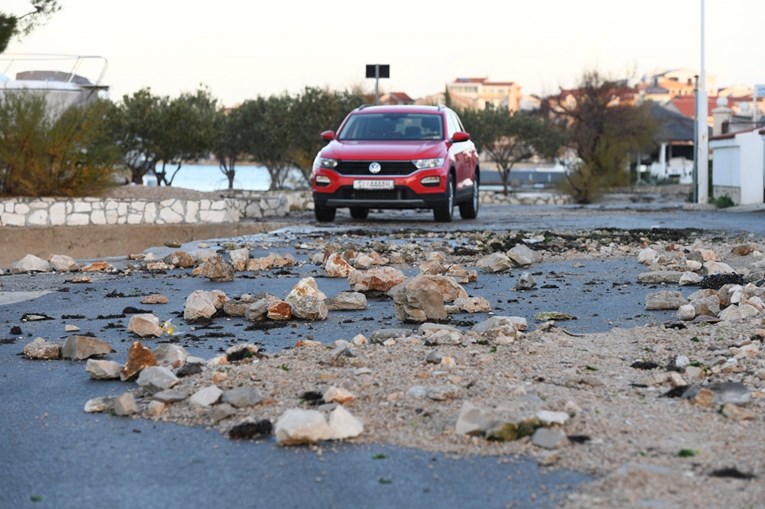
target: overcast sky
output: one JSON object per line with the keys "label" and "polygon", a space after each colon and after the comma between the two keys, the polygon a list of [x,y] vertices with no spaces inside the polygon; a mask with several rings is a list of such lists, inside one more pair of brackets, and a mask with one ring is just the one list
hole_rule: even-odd
{"label": "overcast sky", "polygon": [[[113,100],[147,86],[155,93],[174,96],[204,84],[228,106],[259,95],[298,91],[307,85],[342,89],[361,84],[373,91],[373,80],[364,80],[364,64],[391,64],[391,79],[381,81],[382,91],[403,91],[415,98],[444,90],[444,84],[460,76],[482,76],[497,81],[517,81],[526,93],[546,94],[574,84],[584,69],[596,68],[610,76],[640,75],[659,68],[700,67],[700,0],[523,0],[386,0],[268,0],[59,0],[63,7],[49,22],[22,40],[12,42],[3,57],[17,53],[96,54],[109,59],[104,81],[110,87]],[[765,42],[763,38],[765,0],[706,0],[706,72],[716,76],[718,85],[765,83]],[[2,0],[0,10],[20,15],[30,10],[28,0]],[[94,79],[99,72],[82,67],[83,73]]]}

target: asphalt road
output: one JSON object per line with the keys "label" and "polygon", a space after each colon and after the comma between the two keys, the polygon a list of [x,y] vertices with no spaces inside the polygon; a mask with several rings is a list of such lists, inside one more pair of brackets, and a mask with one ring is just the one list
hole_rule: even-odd
{"label": "asphalt road", "polygon": [[[180,318],[184,298],[195,289],[221,289],[230,296],[266,291],[283,297],[300,277],[313,275],[324,292],[331,296],[348,287],[344,280],[324,278],[316,266],[308,265],[266,276],[238,277],[233,283],[212,283],[178,270],[165,275],[95,276],[91,285],[67,283],[68,275],[3,275],[0,311],[0,398],[2,402],[0,445],[0,508],[33,507],[292,507],[309,508],[358,507],[389,508],[426,507],[501,508],[513,503],[515,507],[555,507],[559,498],[589,478],[576,472],[542,469],[528,459],[503,457],[459,458],[385,446],[330,445],[319,456],[313,449],[280,447],[270,440],[259,443],[227,440],[214,431],[81,412],[88,398],[124,392],[125,383],[89,381],[82,361],[30,361],[19,356],[23,345],[38,335],[56,341],[66,337],[63,326],[69,322],[110,342],[116,351],[110,358],[123,363],[131,338],[125,329],[133,308],[141,308],[139,296],[159,291],[170,298],[166,313],[180,332],[177,337],[192,354],[208,358],[239,341],[258,342],[267,352],[289,346],[302,337],[340,339],[386,327],[399,327],[390,300],[372,300],[367,311],[331,314],[327,322],[294,324],[270,330],[248,330],[244,320],[216,320],[210,327],[193,329]],[[292,218],[298,226],[264,235],[226,239],[235,242],[250,240],[262,247],[255,257],[271,252],[293,252],[300,261],[313,254],[296,246],[313,238],[348,239],[342,235],[362,233],[378,241],[391,232],[407,232],[416,243],[438,240],[444,231],[571,229],[577,231],[599,228],[703,228],[729,235],[765,235],[764,212],[684,211],[678,205],[649,203],[626,206],[576,207],[484,207],[479,221],[433,224],[430,213],[387,211],[360,223],[341,213],[334,224],[318,226],[305,213]],[[609,260],[578,263],[541,263],[531,269],[541,287],[533,292],[512,291],[520,271],[498,276],[481,275],[478,282],[465,286],[471,296],[484,296],[494,303],[496,314],[526,316],[534,328],[533,315],[539,311],[563,311],[578,317],[563,326],[575,333],[669,321],[670,314],[643,311],[646,288],[634,284],[641,267],[633,260]],[[464,328],[482,317],[460,315],[454,318]],[[13,302],[16,292],[39,292],[37,298]],[[51,320],[22,321],[27,313],[47,315]]]}

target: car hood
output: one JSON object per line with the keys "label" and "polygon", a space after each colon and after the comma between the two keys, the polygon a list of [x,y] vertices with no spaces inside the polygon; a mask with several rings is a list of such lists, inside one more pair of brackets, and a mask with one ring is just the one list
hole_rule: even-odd
{"label": "car hood", "polygon": [[393,142],[351,141],[342,141],[334,140],[321,151],[322,157],[340,160],[394,160],[398,161],[440,157],[445,157],[447,150],[443,141],[397,141]]}

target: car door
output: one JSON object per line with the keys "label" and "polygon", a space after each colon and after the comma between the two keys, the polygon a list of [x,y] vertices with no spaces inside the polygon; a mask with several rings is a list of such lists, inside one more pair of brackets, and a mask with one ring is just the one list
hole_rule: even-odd
{"label": "car door", "polygon": [[[456,188],[458,192],[473,185],[473,174],[477,159],[477,155],[474,144],[471,140],[461,142],[451,143],[450,149],[450,156],[454,162],[455,166],[456,180]],[[456,132],[464,132],[464,128],[456,114],[452,111],[447,111],[447,133],[450,141]]]}

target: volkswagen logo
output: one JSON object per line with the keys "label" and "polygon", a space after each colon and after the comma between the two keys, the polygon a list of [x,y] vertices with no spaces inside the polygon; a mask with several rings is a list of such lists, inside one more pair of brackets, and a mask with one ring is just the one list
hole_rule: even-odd
{"label": "volkswagen logo", "polygon": [[369,172],[373,174],[379,174],[382,169],[380,163],[376,162],[372,162],[369,166]]}

